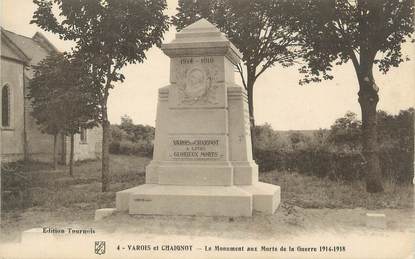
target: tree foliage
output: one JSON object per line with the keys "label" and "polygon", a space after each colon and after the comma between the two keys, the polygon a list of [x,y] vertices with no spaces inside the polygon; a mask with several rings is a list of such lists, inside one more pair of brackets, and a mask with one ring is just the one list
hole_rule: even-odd
{"label": "tree foliage", "polygon": [[61,105],[60,96],[55,96],[58,89],[62,82],[60,76],[61,70],[61,66],[68,62],[67,61],[62,54],[55,54],[43,60],[32,69],[34,69],[33,78],[30,82],[28,89],[28,96],[31,100],[31,105],[32,109],[31,114],[35,119],[42,133],[45,133],[53,135],[58,134],[63,128],[64,121],[61,115],[64,112]]}
{"label": "tree foliage", "polygon": [[381,148],[397,147],[402,152],[414,152],[414,117],[415,115],[414,108],[410,108],[406,110],[402,110],[396,115],[391,115],[384,111],[379,111],[377,115],[378,125],[378,140],[381,144]]}
{"label": "tree foliage", "polygon": [[373,64],[377,65],[379,70],[385,73],[392,67],[396,67],[409,57],[402,57],[401,46],[413,35],[414,29],[413,21],[414,11],[414,3],[410,0],[293,0],[291,4],[291,9],[287,8],[293,30],[298,35],[305,53],[303,57],[307,63],[300,71],[306,75],[300,83],[307,83],[324,79],[333,79],[331,72],[333,65],[341,65],[351,60],[355,68],[359,80],[372,80],[373,78],[365,79],[371,71]]}
{"label": "tree foliage", "polygon": [[299,149],[306,147],[311,142],[311,138],[300,132],[296,131],[289,133],[289,137],[291,144],[292,150]]}
{"label": "tree foliage", "polygon": [[[386,149],[391,148],[400,149],[404,152],[413,152],[414,134],[414,108],[408,108],[410,109],[400,111],[397,115],[393,115],[381,110],[377,111],[377,118],[378,140],[381,149]],[[357,114],[349,111],[342,117],[337,119],[331,127],[330,132],[327,138],[330,143],[338,147],[347,146],[350,151],[361,151],[362,149],[361,137],[362,129],[362,122],[357,118]]]}
{"label": "tree foliage", "polygon": [[273,130],[271,125],[267,123],[263,124],[265,125],[256,125],[255,128],[255,148],[259,149],[268,150],[279,149],[284,148],[287,144],[280,141],[281,138],[277,132]]}
{"label": "tree foliage", "polygon": [[360,146],[361,140],[360,142],[361,130],[361,121],[357,119],[357,114],[349,111],[345,115],[344,117],[336,119],[335,123],[331,127],[330,135],[328,137],[330,142],[336,145],[341,146],[345,146],[343,145],[349,146],[352,150],[356,150],[358,146]]}
{"label": "tree foliage", "polygon": [[379,149],[377,133],[376,107],[379,100],[378,92],[379,88],[375,81],[373,74],[373,68],[376,64],[378,69],[385,73],[392,67],[397,67],[404,60],[401,49],[403,43],[413,36],[414,28],[414,2],[410,0],[294,0],[286,2],[292,7],[287,9],[287,18],[289,18],[292,31],[297,34],[302,51],[305,64],[299,71],[305,75],[300,84],[320,81],[324,79],[333,79],[331,72],[334,65],[341,65],[351,60],[355,70],[359,85],[358,100],[360,104],[362,113],[362,139],[363,155],[365,160],[367,177],[366,188],[368,192],[380,192],[384,190],[381,182],[380,163],[378,153]]}
{"label": "tree foliage", "polygon": [[31,115],[35,118],[42,131],[49,134],[62,133],[69,135],[79,133],[80,127],[84,127],[89,128],[95,126],[94,118],[97,112],[94,100],[94,95],[89,86],[91,82],[90,77],[83,72],[83,62],[70,57],[64,53],[56,53],[46,58],[33,67],[34,71],[34,75],[28,87],[29,92],[27,96],[31,99],[32,109]]}
{"label": "tree foliage", "polygon": [[132,141],[133,142],[138,142],[143,141],[151,143],[154,139],[155,130],[154,127],[148,125],[134,124],[132,119],[127,115],[125,115],[121,117],[121,123],[118,127],[128,134],[128,140]]}
{"label": "tree foliage", "polygon": [[[94,94],[90,85],[92,81],[89,75],[85,71],[85,65],[82,61],[70,56],[65,53],[54,53],[33,67],[33,77],[30,82],[28,89],[29,91],[28,96],[31,100],[32,108],[31,115],[34,117],[42,132],[54,135],[54,146],[56,150],[56,135],[61,134],[73,137],[73,135],[80,132],[81,127],[86,128],[96,127],[95,118],[97,111]],[[56,158],[55,149],[54,156],[54,163]]]}
{"label": "tree foliage", "polygon": [[[107,103],[110,89],[114,87],[116,82],[121,82],[125,79],[121,69],[126,65],[131,63],[144,62],[146,57],[145,52],[154,45],[160,46],[163,34],[168,28],[168,18],[163,12],[167,6],[165,0],[33,0],[38,7],[34,14],[31,23],[35,23],[45,30],[56,34],[62,39],[75,41],[74,55],[85,61],[89,66],[89,72],[94,80],[92,84],[100,111],[96,119],[101,123],[103,130],[102,159],[102,190],[106,192],[109,188],[109,141],[110,135],[107,111]],[[54,6],[59,10],[59,15],[54,14]]]}
{"label": "tree foliage", "polygon": [[[354,112],[348,112],[343,116],[336,119],[329,129],[323,129],[312,131],[300,131],[295,132],[273,131],[271,127],[261,126],[256,126],[257,128],[262,127],[268,130],[258,130],[258,132],[266,132],[265,137],[255,138],[259,143],[255,145],[257,150],[255,159],[261,170],[295,170],[302,173],[339,180],[353,181],[365,179],[364,169],[365,167],[362,155],[362,145],[361,141],[362,123]],[[414,109],[410,108],[401,111],[397,114],[390,114],[384,111],[379,111],[377,125],[379,134],[380,152],[380,163],[382,182],[412,184],[414,169]],[[288,147],[282,144],[292,142]],[[267,143],[276,143],[277,145],[271,145]]]}
{"label": "tree foliage", "polygon": [[153,154],[154,140],[155,132],[155,128],[151,126],[139,124],[134,124],[133,120],[127,115],[123,115],[121,118],[121,125],[111,125],[111,135],[110,152],[116,154],[138,155],[142,156],[151,157]]}
{"label": "tree foliage", "polygon": [[[163,34],[168,29],[167,16],[163,14],[166,4],[164,0],[153,1],[115,0],[33,0],[38,7],[34,14],[31,23],[35,23],[43,29],[54,33],[64,40],[71,40],[75,42],[74,55],[79,56],[90,65],[90,72],[93,76],[101,106],[106,106],[109,90],[114,87],[114,83],[125,79],[120,69],[130,63],[145,62],[145,52],[154,45],[160,46]],[[107,119],[103,107],[99,118],[102,122]],[[59,15],[55,16],[53,9],[56,5],[59,9]]]}

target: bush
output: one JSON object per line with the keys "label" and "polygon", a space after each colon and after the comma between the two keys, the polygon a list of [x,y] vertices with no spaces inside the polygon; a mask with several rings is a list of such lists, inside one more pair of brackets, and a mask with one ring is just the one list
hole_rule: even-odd
{"label": "bush", "polygon": [[110,153],[115,154],[135,155],[148,157],[152,157],[153,153],[153,145],[152,143],[144,142],[139,142],[135,143],[127,140],[122,140],[124,141],[112,141],[110,144]]}
{"label": "bush", "polygon": [[[255,149],[255,159],[259,166],[261,172],[273,170],[286,171],[297,171],[302,174],[311,175],[322,178],[327,177],[332,180],[338,180],[351,182],[357,180],[363,180],[365,175],[364,168],[364,160],[360,153],[354,152],[343,152],[320,149],[308,149],[291,151],[283,150],[267,150]],[[413,164],[414,158],[412,152],[404,152],[390,149],[388,150],[383,150],[379,153],[381,170],[384,178],[395,183],[411,183],[414,172]]]}
{"label": "bush", "polygon": [[[336,120],[330,130],[278,132],[274,131],[270,125],[258,126],[256,132],[254,155],[261,171],[279,170],[296,171],[300,173],[320,177],[327,177],[334,180],[351,181],[363,179],[365,175],[364,168],[364,159],[361,154],[362,150],[360,135],[361,135],[361,124],[355,113],[347,112],[345,116]],[[410,108],[395,115],[390,115],[383,111],[378,111],[378,134],[380,167],[384,178],[394,183],[411,183],[414,173],[414,109]]]}
{"label": "bush", "polygon": [[1,176],[1,189],[2,205],[1,209],[5,210],[18,209],[23,209],[28,207],[30,203],[29,185],[32,179],[25,174],[24,162],[18,162],[16,163],[2,163],[1,168],[2,175]]}
{"label": "bush", "polygon": [[141,125],[135,125],[130,117],[124,115],[121,119],[121,125],[111,125],[111,138],[109,150],[111,154],[116,154],[135,155],[139,156],[152,157],[153,153],[153,144],[155,131],[154,127]]}
{"label": "bush", "polygon": [[398,148],[391,148],[386,150],[382,150],[379,154],[380,164],[383,176],[392,181],[396,183],[405,183],[412,182],[414,175],[414,155],[413,151],[403,151]]}

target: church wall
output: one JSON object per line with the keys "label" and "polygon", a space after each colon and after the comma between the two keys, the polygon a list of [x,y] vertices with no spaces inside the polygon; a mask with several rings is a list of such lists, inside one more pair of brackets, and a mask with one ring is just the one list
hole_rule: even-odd
{"label": "church wall", "polygon": [[[10,127],[1,127],[2,149],[2,160],[8,162],[20,160],[24,158],[24,122],[23,115],[24,117],[23,86],[23,71],[24,67],[22,63],[1,57],[1,87],[8,83],[10,90]],[[0,97],[0,108],[2,101]]]}
{"label": "church wall", "polygon": [[[35,120],[31,115],[32,108],[31,101],[27,98],[29,81],[32,75],[32,71],[28,69],[30,65],[34,64],[46,56],[45,49],[45,45],[38,42],[38,38],[31,43],[31,38],[15,35],[11,32],[7,32],[2,29],[1,34],[3,40],[1,46],[1,62],[0,91],[7,82],[10,89],[10,126],[2,127],[0,120],[0,130],[1,143],[0,148],[1,156],[1,160],[5,162],[11,162],[25,159],[25,153],[27,159],[48,162],[53,161],[53,136],[41,132]],[[89,129],[87,135],[87,141],[81,142],[79,133],[75,137],[75,160],[96,159],[101,157],[102,129],[98,127],[93,129]],[[69,151],[70,145],[68,137],[64,138],[60,135],[57,139],[57,151],[59,160],[67,163],[69,160]],[[31,45],[35,46],[39,45],[42,48],[36,48],[24,49]],[[56,50],[53,48],[46,48],[48,52]],[[2,103],[2,98],[0,98],[0,108]],[[15,42],[16,37],[21,39]],[[13,36],[11,38],[6,35]],[[22,45],[22,41],[26,43]]]}
{"label": "church wall", "polygon": [[83,143],[80,139],[80,135],[78,133],[75,137],[75,161],[81,160],[92,159],[96,159],[100,157],[101,150],[102,136],[102,129],[101,127],[97,127],[92,129],[87,129],[87,141]]}
{"label": "church wall", "polygon": [[[74,137],[74,161],[90,160],[99,159],[101,158],[102,138],[102,127],[96,127],[92,129],[87,129],[87,141],[85,142],[81,141],[80,134],[76,134]],[[66,163],[69,164],[70,146],[70,138],[66,136]]]}
{"label": "church wall", "polygon": [[101,151],[102,147],[102,128],[100,127],[95,127],[97,128],[89,129],[87,131],[87,143],[85,144],[78,142],[79,144],[78,149],[77,160],[94,159],[100,158]]}

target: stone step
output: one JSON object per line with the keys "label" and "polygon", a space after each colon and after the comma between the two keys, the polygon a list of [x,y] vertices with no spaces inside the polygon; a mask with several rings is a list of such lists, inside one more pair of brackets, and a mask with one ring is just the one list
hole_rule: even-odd
{"label": "stone step", "polygon": [[261,182],[257,182],[252,185],[246,185],[238,186],[243,190],[252,194],[253,200],[253,210],[259,212],[267,214],[273,214],[278,207],[280,203],[280,186],[270,184]]}
{"label": "stone step", "polygon": [[252,196],[248,193],[235,186],[224,187],[220,186],[189,186],[167,185],[146,185],[132,193],[129,200],[129,214],[174,215],[219,216],[252,216]]}
{"label": "stone step", "polygon": [[253,210],[269,214],[274,213],[280,202],[280,190],[278,186],[258,182],[253,185],[241,186],[193,186],[171,185],[146,184],[119,192],[116,194],[116,202],[117,210],[122,211],[127,211],[131,214],[172,215],[220,216],[230,216],[234,217],[243,216],[252,216]]}

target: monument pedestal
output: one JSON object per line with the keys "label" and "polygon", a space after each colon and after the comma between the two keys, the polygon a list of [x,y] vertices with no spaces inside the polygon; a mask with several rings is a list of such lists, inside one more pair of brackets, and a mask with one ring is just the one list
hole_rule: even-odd
{"label": "monument pedestal", "polygon": [[280,190],[279,186],[258,182],[254,185],[236,186],[204,186],[170,185],[146,184],[118,192],[116,198],[117,210],[122,211],[127,211],[131,214],[174,215],[220,216],[252,216],[253,210],[268,214],[272,214],[278,206],[280,201]]}
{"label": "monument pedestal", "polygon": [[116,210],[127,211],[131,214],[228,216],[251,216],[254,210],[270,214],[274,213],[280,202],[280,188],[274,185],[258,182],[258,167],[252,157],[252,153],[247,95],[245,89],[234,82],[234,65],[240,62],[241,54],[226,38],[220,31],[206,20],[202,19],[176,34],[176,38],[170,43],[162,45],[162,51],[171,58],[170,85],[159,89],[153,159],[146,169],[146,184],[116,193]]}

